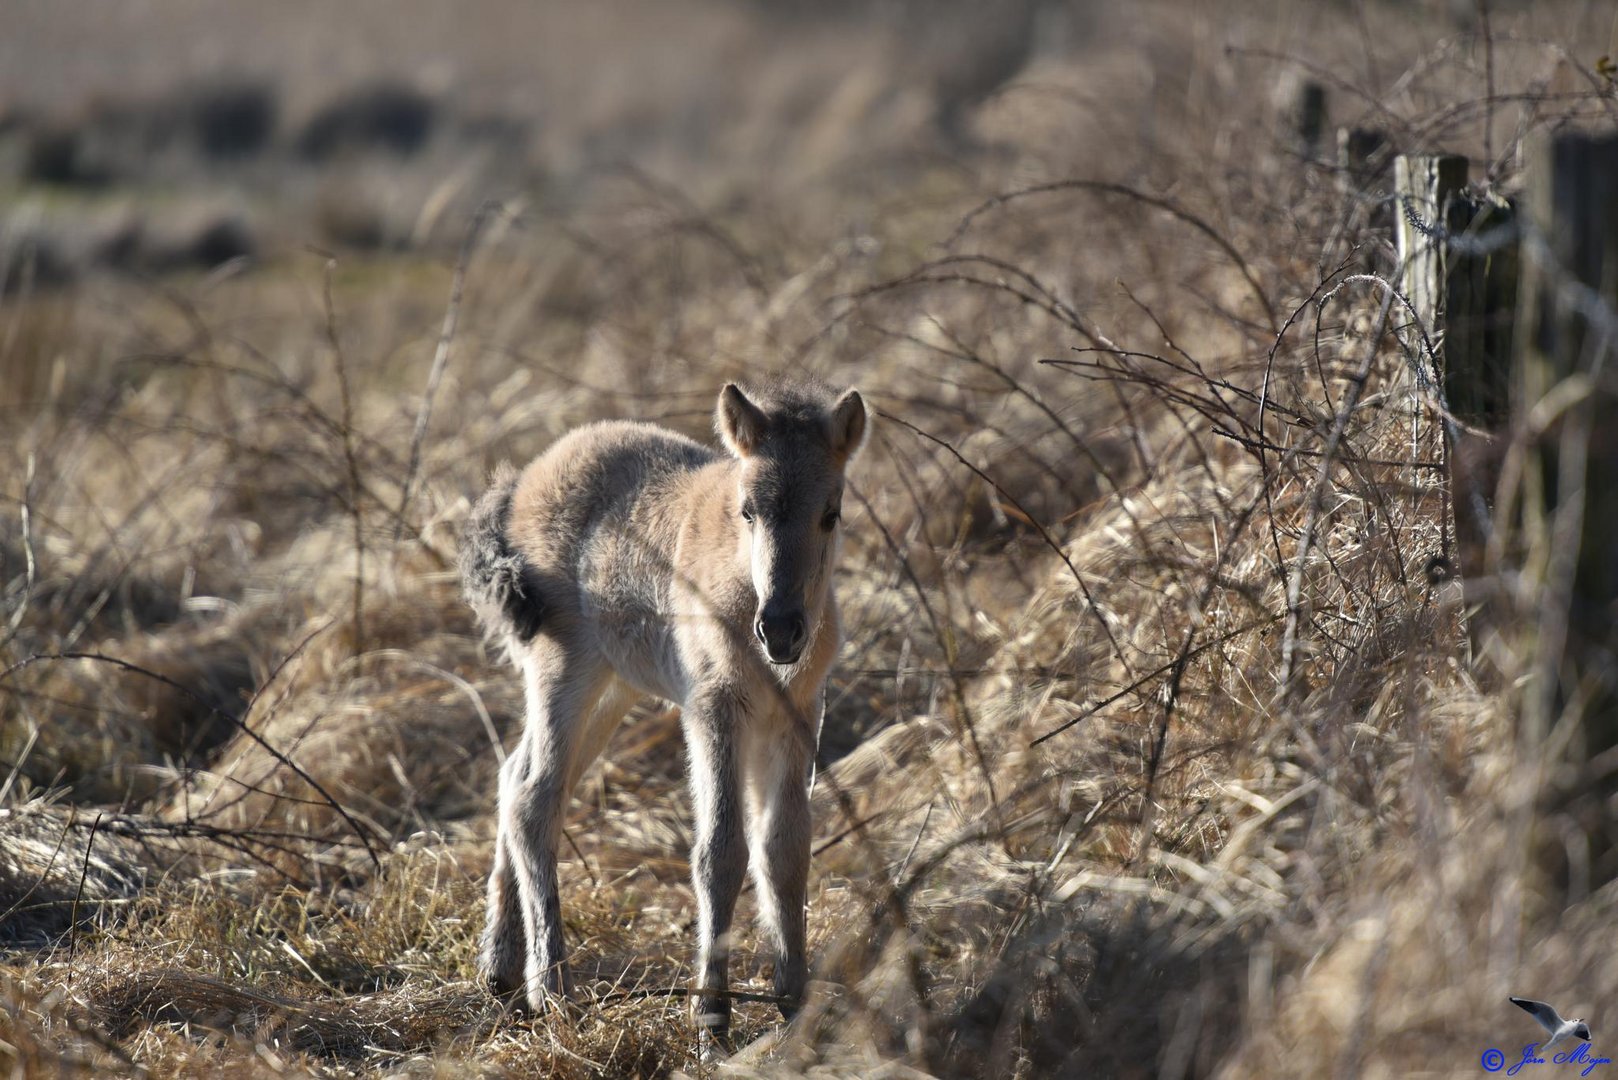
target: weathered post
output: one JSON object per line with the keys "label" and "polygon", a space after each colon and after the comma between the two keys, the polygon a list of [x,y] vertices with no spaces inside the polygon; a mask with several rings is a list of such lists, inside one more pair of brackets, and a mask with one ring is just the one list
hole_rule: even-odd
{"label": "weathered post", "polygon": [[1327,95],[1325,87],[1315,79],[1305,79],[1298,85],[1291,118],[1294,139],[1299,152],[1308,160],[1315,160],[1321,151],[1321,142],[1325,129],[1327,106]]}
{"label": "weathered post", "polygon": [[1516,243],[1507,229],[1514,213],[1509,205],[1471,197],[1466,191],[1468,163],[1464,156],[1399,156],[1395,166],[1398,253],[1406,292],[1437,350],[1445,400],[1452,414],[1464,425],[1495,430],[1506,418],[1510,391],[1510,357],[1516,284]]}
{"label": "weathered post", "polygon": [[1463,156],[1400,155],[1395,161],[1396,218],[1395,223],[1399,264],[1403,269],[1403,288],[1427,334],[1438,339],[1442,335],[1448,290],[1446,241],[1452,219],[1464,212],[1463,194],[1468,178],[1469,161]]}
{"label": "weathered post", "polygon": [[[1468,162],[1463,156],[1402,155],[1395,162],[1396,230],[1402,286],[1423,332],[1434,347],[1435,374],[1452,421],[1444,426],[1456,545],[1456,563],[1474,605],[1493,591],[1484,587],[1492,500],[1498,477],[1498,432],[1509,406],[1511,330],[1515,300],[1515,240],[1506,229],[1512,217],[1510,207],[1467,194]],[[1475,613],[1467,621],[1475,653],[1483,636],[1480,616]]]}
{"label": "weathered post", "polygon": [[1528,149],[1528,186],[1523,199],[1524,243],[1516,340],[1519,415],[1515,427],[1528,446],[1522,498],[1522,566],[1520,644],[1528,675],[1522,703],[1521,736],[1528,745],[1540,745],[1563,716],[1577,716],[1579,731],[1567,753],[1576,775],[1555,794],[1589,841],[1590,886],[1618,878],[1618,831],[1608,807],[1616,788],[1610,767],[1595,767],[1618,743],[1618,409],[1618,135],[1560,134],[1531,142]]}
{"label": "weathered post", "polygon": [[1392,149],[1385,133],[1373,128],[1339,128],[1337,138],[1339,189],[1346,195],[1355,195],[1386,181]]}
{"label": "weathered post", "polygon": [[[1343,203],[1343,223],[1349,234],[1362,238],[1387,236],[1391,230],[1392,220],[1389,195],[1394,147],[1382,131],[1369,128],[1339,128],[1337,135],[1337,187]],[[1385,275],[1392,272],[1385,245],[1373,242],[1362,250],[1363,265],[1368,271]]]}

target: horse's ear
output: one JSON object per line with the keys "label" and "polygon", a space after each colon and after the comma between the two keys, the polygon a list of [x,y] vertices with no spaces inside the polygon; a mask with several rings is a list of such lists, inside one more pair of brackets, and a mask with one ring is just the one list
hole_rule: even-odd
{"label": "horse's ear", "polygon": [[733,383],[726,383],[719,396],[715,424],[717,432],[728,449],[737,457],[746,457],[753,453],[764,438],[767,422],[765,414]]}
{"label": "horse's ear", "polygon": [[830,426],[833,453],[841,462],[846,463],[858,453],[863,444],[867,428],[867,415],[862,396],[854,389],[849,389],[839,397],[832,410]]}

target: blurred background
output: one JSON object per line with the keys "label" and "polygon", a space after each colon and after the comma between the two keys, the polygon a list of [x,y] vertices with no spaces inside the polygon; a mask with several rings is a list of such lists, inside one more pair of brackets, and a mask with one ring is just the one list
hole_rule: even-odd
{"label": "blurred background", "polygon": [[[1412,43],[1371,33],[1362,3],[1323,23],[1316,5],[1198,4],[1114,5],[1073,0],[816,3],[704,0],[440,4],[362,0],[341,10],[299,0],[268,8],[165,0],[102,6],[15,0],[0,49],[0,175],[7,184],[3,238],[11,290],[25,265],[36,281],[59,281],[104,268],[149,273],[214,266],[237,256],[271,259],[307,246],[366,252],[454,247],[485,198],[519,199],[532,214],[562,216],[604,200],[602,188],[663,185],[710,208],[769,197],[789,201],[837,193],[826,225],[858,232],[912,178],[936,171],[934,191],[1003,179],[1030,180],[1086,172],[1173,182],[1160,144],[1275,120],[1268,90],[1298,73],[1296,65],[1227,52],[1233,47],[1275,51],[1338,34],[1354,68],[1343,77],[1376,79],[1395,70]],[[1238,83],[1256,96],[1256,112],[1189,132],[1185,124]],[[1470,7],[1408,3],[1389,10],[1458,27],[1473,18]],[[1339,103],[1344,114],[1366,109],[1350,96]]]}
{"label": "blurred background", "polygon": [[[308,243],[357,250],[416,249],[458,242],[472,207],[488,197],[518,197],[541,213],[564,214],[591,200],[600,184],[638,173],[715,202],[825,187],[872,188],[919,157],[935,163],[991,140],[978,115],[1016,77],[1038,80],[1005,103],[1026,113],[1060,112],[1068,135],[1082,114],[1072,67],[1098,64],[1142,90],[1156,81],[1167,58],[1154,58],[1130,17],[1108,19],[1104,5],[1053,3],[826,4],[695,2],[353,4],[338,17],[320,4],[230,8],[161,1],[101,8],[26,2],[13,6],[0,58],[4,172],[13,184],[6,222],[9,250],[32,246],[38,276],[62,277],[105,265],[147,272],[250,254],[264,258]],[[1114,130],[1149,129],[1154,102],[1144,100]]]}

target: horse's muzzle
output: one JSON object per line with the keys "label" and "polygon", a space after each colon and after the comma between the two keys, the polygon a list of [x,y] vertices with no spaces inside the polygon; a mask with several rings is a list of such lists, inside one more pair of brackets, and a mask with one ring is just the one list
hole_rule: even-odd
{"label": "horse's muzzle", "polygon": [[807,626],[803,611],[799,609],[783,611],[766,607],[757,619],[754,630],[757,637],[764,646],[767,657],[773,664],[788,665],[797,662],[803,650],[807,635]]}

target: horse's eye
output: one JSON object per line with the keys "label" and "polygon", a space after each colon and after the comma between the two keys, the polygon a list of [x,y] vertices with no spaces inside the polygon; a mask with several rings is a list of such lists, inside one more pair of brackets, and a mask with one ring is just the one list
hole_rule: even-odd
{"label": "horse's eye", "polygon": [[822,521],[822,526],[824,530],[829,531],[835,528],[840,519],[840,511],[837,509],[828,509],[825,514]]}
{"label": "horse's eye", "polygon": [[753,523],[755,519],[754,513],[750,507],[744,506],[741,510],[741,516],[744,521],[749,524]]}

